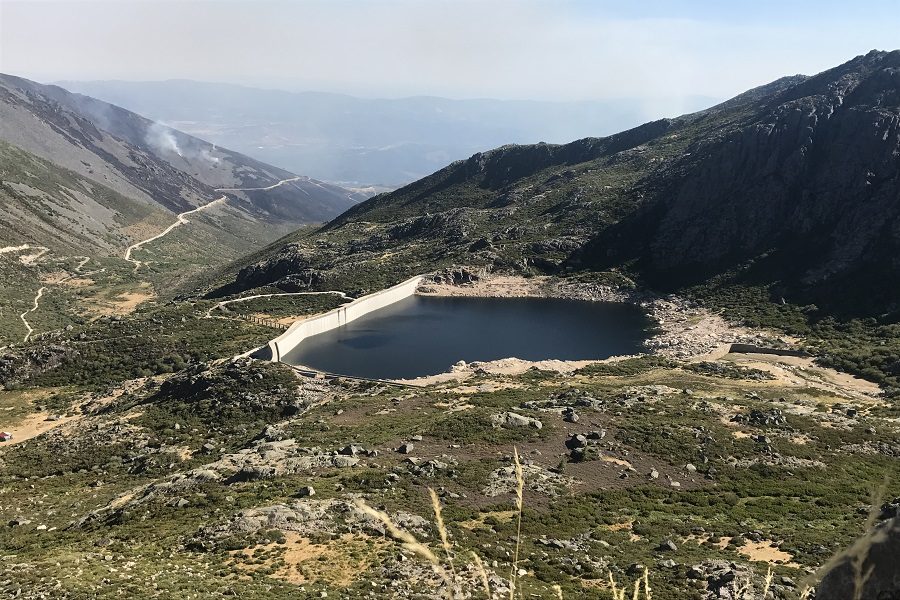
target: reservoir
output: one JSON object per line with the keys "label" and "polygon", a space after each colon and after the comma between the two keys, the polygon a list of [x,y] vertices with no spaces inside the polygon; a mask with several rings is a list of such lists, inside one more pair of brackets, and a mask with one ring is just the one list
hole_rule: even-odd
{"label": "reservoir", "polygon": [[457,361],[487,361],[511,357],[534,361],[548,359],[573,360],[600,359],[643,351],[643,343],[652,333],[653,322],[637,307],[624,304],[545,298],[492,298],[419,296],[414,295],[366,315],[338,328],[309,337],[281,358],[286,363],[344,375],[385,379],[412,378],[445,372]]}

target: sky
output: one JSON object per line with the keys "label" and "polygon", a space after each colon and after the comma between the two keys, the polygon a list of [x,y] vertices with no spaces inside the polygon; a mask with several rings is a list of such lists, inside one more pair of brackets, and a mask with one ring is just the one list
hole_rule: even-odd
{"label": "sky", "polygon": [[415,95],[572,101],[631,98],[665,104],[666,112],[678,114],[678,103],[689,97],[725,98],[788,74],[813,74],[873,49],[900,48],[900,0],[809,1],[774,0],[617,0],[154,0],[84,1],[0,0],[0,71],[43,81],[111,79],[136,80],[189,79],[226,82],[273,89],[331,91],[366,97],[398,97]]}

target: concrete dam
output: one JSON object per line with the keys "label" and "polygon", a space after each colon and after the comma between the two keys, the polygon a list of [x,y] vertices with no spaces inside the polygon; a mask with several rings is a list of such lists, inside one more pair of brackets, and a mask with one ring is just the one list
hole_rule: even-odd
{"label": "concrete dam", "polygon": [[280,362],[284,356],[309,337],[338,328],[363,316],[414,295],[419,286],[424,281],[424,276],[418,275],[392,287],[363,297],[318,316],[296,322],[281,335],[269,342],[272,362]]}

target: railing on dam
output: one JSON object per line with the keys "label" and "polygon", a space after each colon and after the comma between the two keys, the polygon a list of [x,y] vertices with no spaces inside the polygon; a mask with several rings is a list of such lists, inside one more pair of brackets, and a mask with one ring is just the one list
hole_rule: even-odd
{"label": "railing on dam", "polygon": [[253,323],[277,329],[285,330],[289,329],[289,325],[274,320],[252,315],[239,315],[237,318]]}
{"label": "railing on dam", "polygon": [[295,322],[282,334],[269,342],[273,362],[281,362],[282,357],[292,350],[308,337],[334,329],[351,322],[360,317],[404,299],[415,294],[417,289],[424,279],[424,276],[418,275],[392,287],[357,299],[349,303],[318,316]]}

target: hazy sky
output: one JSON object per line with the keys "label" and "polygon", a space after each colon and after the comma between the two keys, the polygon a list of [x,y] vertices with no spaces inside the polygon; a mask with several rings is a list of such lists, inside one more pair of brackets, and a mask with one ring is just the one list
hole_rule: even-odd
{"label": "hazy sky", "polygon": [[580,0],[364,0],[278,1],[230,0],[82,1],[0,0],[0,71],[46,81],[66,79],[113,79],[146,80],[185,78],[296,90],[338,91],[364,96],[440,95],[458,98],[475,97],[572,100],[630,97],[673,104],[667,112],[678,113],[678,98],[690,95],[724,98],[787,74],[817,72],[872,49],[900,48],[900,0],[863,1],[721,0]]}

